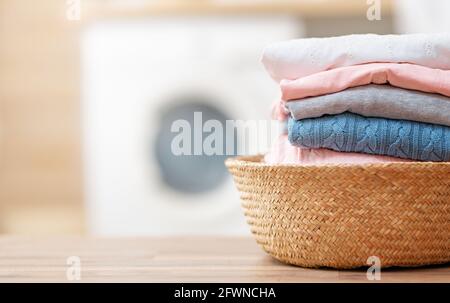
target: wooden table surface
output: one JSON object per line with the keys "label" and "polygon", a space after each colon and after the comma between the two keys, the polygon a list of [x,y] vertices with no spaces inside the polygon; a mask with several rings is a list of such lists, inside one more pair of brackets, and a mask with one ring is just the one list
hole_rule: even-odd
{"label": "wooden table surface", "polygon": [[[365,270],[340,271],[327,269],[308,269],[285,265],[273,259],[264,253],[251,238],[194,237],[174,238],[127,238],[97,239],[77,237],[42,238],[32,238],[9,236],[2,236],[0,240],[0,282],[70,282],[67,277],[67,272],[73,272],[67,262],[69,257],[74,256],[80,260],[81,282],[252,282],[368,282]],[[381,272],[381,282],[450,282],[450,264],[440,266],[406,269],[386,269]]]}

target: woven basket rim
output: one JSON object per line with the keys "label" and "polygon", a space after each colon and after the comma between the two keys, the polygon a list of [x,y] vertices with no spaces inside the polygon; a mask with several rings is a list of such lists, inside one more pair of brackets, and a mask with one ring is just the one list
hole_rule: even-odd
{"label": "woven basket rim", "polygon": [[376,163],[348,164],[341,164],[343,163],[335,164],[312,165],[292,164],[270,164],[264,162],[264,155],[258,154],[260,155],[241,156],[231,157],[225,160],[225,165],[229,168],[235,166],[270,168],[298,168],[305,169],[310,168],[315,169],[320,168],[324,169],[329,168],[387,168],[391,167],[400,168],[411,168],[430,167],[430,166],[438,168],[448,167],[450,170],[450,162],[394,162]]}

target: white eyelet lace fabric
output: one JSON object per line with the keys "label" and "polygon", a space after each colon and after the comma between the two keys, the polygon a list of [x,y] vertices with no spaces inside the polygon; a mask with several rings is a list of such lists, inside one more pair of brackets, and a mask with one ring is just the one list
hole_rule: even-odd
{"label": "white eyelet lace fabric", "polygon": [[438,69],[450,70],[450,33],[442,33],[438,34],[381,35],[374,34],[341,36],[341,37],[299,39],[275,43],[266,47],[263,53],[262,61],[269,74],[278,82],[282,79],[294,80],[305,76],[339,67],[378,62],[393,63],[410,63]]}

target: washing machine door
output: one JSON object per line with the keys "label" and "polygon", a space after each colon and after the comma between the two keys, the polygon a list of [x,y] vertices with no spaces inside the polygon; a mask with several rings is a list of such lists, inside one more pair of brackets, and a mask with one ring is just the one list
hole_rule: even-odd
{"label": "washing machine door", "polygon": [[[177,99],[168,101],[169,106],[162,110],[155,140],[151,144],[161,179],[166,187],[185,195],[198,195],[216,190],[225,182],[228,176],[224,163],[226,156],[226,144],[231,141],[234,143],[232,156],[236,156],[236,132],[227,133],[226,128],[214,129],[212,133],[204,132],[203,125],[204,121],[216,121],[225,127],[226,121],[232,119],[225,111],[217,106],[210,96],[196,95],[191,95],[181,96]],[[205,136],[211,136],[215,154],[211,154],[202,147]],[[177,122],[181,125],[177,128]],[[195,137],[202,135],[199,139]]]}

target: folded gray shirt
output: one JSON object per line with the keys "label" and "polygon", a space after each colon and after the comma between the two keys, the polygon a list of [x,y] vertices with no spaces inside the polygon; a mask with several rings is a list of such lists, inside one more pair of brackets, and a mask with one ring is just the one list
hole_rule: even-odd
{"label": "folded gray shirt", "polygon": [[450,126],[450,98],[442,95],[403,89],[387,85],[366,85],[348,89],[340,92],[314,97],[305,98],[286,102],[286,108],[295,120],[320,117],[324,115],[334,115],[349,112],[369,117],[380,117],[394,119],[399,119],[437,124]]}

